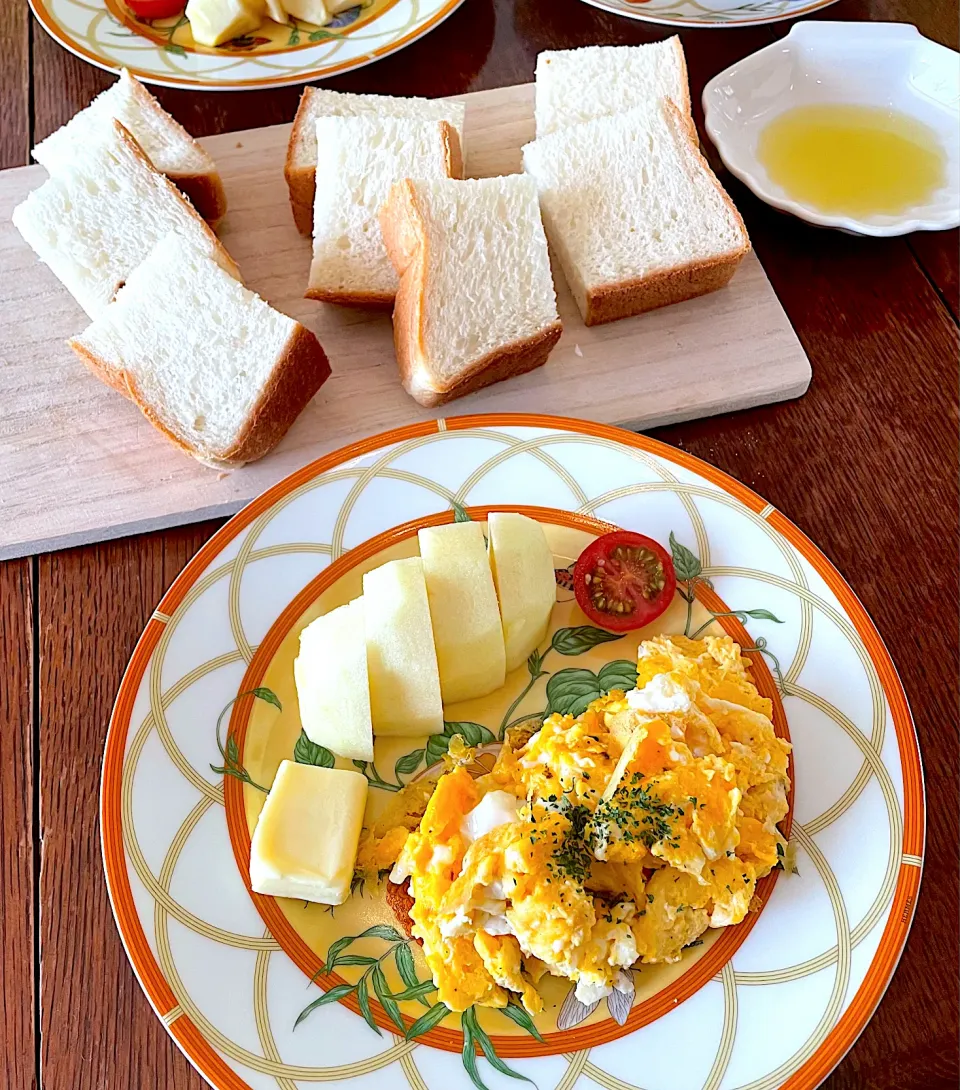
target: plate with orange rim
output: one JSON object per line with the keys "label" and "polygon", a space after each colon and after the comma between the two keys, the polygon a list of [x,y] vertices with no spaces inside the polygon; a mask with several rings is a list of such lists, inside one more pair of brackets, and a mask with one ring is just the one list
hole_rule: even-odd
{"label": "plate with orange rim", "polygon": [[225,90],[288,86],[325,78],[369,64],[400,49],[423,36],[450,15],[464,0],[362,0],[336,16],[322,27],[292,18],[287,25],[265,18],[258,30],[214,48],[196,44],[184,14],[147,21],[136,16],[123,0],[30,0],[31,9],[47,32],[65,48],[93,64],[112,71],[125,67],[144,82],[174,87]]}
{"label": "plate with orange rim", "polygon": [[[681,451],[619,429],[561,418],[497,415],[429,421],[371,438],[324,457],[280,482],[227,523],[184,569],[148,623],[122,682],[106,742],[101,801],[103,852],[110,897],[128,956],[154,1010],[192,1063],[214,1088],[304,1087],[313,1084],[429,1088],[518,1085],[507,1072],[532,1080],[540,1090],[816,1087],[844,1055],[882,998],[906,939],[920,883],[924,832],[923,775],[910,713],[892,662],[862,606],[823,554],[781,514],[741,484]],[[475,772],[488,768],[507,724],[536,719],[560,692],[581,700],[628,684],[639,640],[659,633],[726,633],[744,648],[756,685],[773,702],[775,730],[793,743],[790,810],[783,824],[797,868],[762,879],[752,912],[738,925],[710,930],[675,963],[632,970],[632,989],[588,1008],[573,1002],[566,982],[550,978],[543,988],[544,1012],[531,1021],[484,1009],[461,1016],[437,1009],[421,951],[402,934],[378,884],[369,883],[336,909],[254,895],[249,888],[249,836],[281,759],[317,761],[300,729],[292,668],[299,632],[311,619],[360,594],[362,572],[392,558],[416,554],[416,529],[504,509],[524,512],[543,524],[557,567],[557,607],[537,661],[509,674],[502,691],[445,709],[445,732],[426,743],[379,737],[368,775],[373,812],[406,782],[431,773],[454,734],[476,747]],[[674,544],[680,592],[666,614],[640,633],[592,639],[569,588],[569,565],[591,539],[616,525]],[[360,986],[373,957],[382,968],[376,987]]]}
{"label": "plate with orange rim", "polygon": [[806,16],[831,5],[838,0],[584,0],[584,2],[600,9],[641,21],[678,27],[741,27],[762,25]]}

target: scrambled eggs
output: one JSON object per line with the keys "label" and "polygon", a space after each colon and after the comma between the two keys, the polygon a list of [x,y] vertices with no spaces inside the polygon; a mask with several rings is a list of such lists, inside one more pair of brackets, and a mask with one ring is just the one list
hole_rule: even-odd
{"label": "scrambled eggs", "polygon": [[454,738],[447,772],[437,781],[418,826],[408,812],[391,829],[383,819],[364,839],[360,859],[382,868],[395,861],[391,881],[411,880],[413,934],[420,940],[442,1002],[455,1011],[477,1004],[502,1008],[514,993],[532,1014],[543,1008],[535,984],[545,972],[573,981],[578,999],[589,1004],[625,984],[625,971],[635,964],[678,961],[684,948],[708,928],[740,923],[750,907],[757,883],[786,852],[777,824],[787,813],[789,745],[774,736],[770,704],[753,685],[737,644],[726,636],[696,640],[662,636],[639,647],[637,689],[610,692],[577,717],[553,714],[532,737],[509,735],[491,772],[476,779],[465,769],[473,754]]}

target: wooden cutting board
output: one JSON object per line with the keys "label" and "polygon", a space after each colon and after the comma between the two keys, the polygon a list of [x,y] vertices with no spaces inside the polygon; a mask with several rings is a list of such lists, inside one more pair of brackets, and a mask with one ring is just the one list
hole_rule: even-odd
{"label": "wooden cutting board", "polygon": [[[304,300],[311,245],[294,228],[282,171],[289,126],[276,126],[204,139],[222,171],[230,209],[219,231],[251,289],[317,332],[333,367],[333,375],[271,456],[229,474],[202,466],[165,441],[129,402],[91,377],[63,342],[88,324],[85,315],[48,269],[37,260],[10,222],[11,210],[47,176],[39,165],[0,172],[0,559],[233,513],[271,484],[325,452],[376,432],[436,416],[488,412],[542,412],[567,415],[640,429],[796,397],[808,389],[810,365],[757,259],[750,254],[726,290],[622,322],[586,329],[558,270],[556,279],[564,334],[545,367],[429,412],[405,395],[397,379],[390,318]],[[519,171],[521,145],[533,138],[533,84],[466,95],[467,173],[478,177]]]}

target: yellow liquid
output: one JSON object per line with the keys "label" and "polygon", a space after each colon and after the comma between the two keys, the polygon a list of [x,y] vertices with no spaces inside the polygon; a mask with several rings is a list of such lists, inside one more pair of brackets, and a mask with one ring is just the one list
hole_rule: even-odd
{"label": "yellow liquid", "polygon": [[760,134],[757,155],[772,180],[783,188],[791,198],[826,213],[863,216],[896,215],[924,202],[946,183],[946,156],[933,130],[907,115],[879,108],[842,105],[796,107],[773,119]]}

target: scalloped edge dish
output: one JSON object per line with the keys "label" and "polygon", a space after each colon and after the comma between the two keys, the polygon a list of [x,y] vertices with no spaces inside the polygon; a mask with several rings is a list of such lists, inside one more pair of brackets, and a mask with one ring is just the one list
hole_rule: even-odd
{"label": "scalloped edge dish", "polygon": [[[727,168],[766,203],[816,225],[864,235],[890,237],[918,230],[943,230],[960,226],[960,58],[957,53],[922,36],[913,24],[810,21],[795,25],[786,37],[724,70],[707,83],[702,96],[706,130]],[[947,182],[926,205],[895,216],[858,217],[823,213],[792,198],[770,178],[755,154],[760,133],[773,118],[793,107],[825,104],[857,105],[894,109],[934,129],[947,156]]]}

